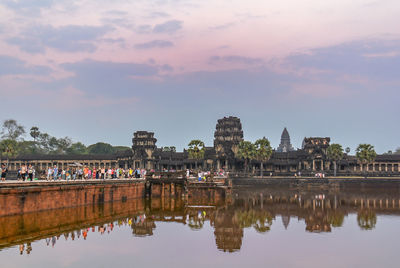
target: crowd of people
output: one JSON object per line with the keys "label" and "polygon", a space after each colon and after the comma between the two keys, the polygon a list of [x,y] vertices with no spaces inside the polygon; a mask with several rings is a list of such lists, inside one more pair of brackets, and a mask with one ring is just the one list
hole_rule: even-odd
{"label": "crowd of people", "polygon": [[103,168],[77,167],[70,167],[66,169],[62,169],[54,165],[54,167],[48,167],[46,174],[46,180],[74,180],[103,179],[107,179],[130,178],[145,178],[146,174],[146,170],[137,168],[136,170],[131,168],[127,169],[119,168]]}
{"label": "crowd of people", "polygon": [[[120,168],[107,168],[103,167],[99,168],[93,167],[68,167],[64,169],[61,168],[56,165],[50,167],[46,170],[36,170],[34,166],[30,164],[28,165],[23,164],[17,171],[17,181],[31,181],[39,179],[46,179],[47,181],[56,180],[77,180],[100,179],[107,179],[130,178],[145,178],[147,171],[144,169],[136,169],[130,168],[126,169]],[[6,165],[2,163],[0,170],[0,176],[2,181],[6,180],[8,169]]]}

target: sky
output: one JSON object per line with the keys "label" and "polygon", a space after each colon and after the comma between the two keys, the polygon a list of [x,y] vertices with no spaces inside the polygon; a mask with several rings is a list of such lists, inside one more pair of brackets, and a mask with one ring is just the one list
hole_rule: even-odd
{"label": "sky", "polygon": [[322,136],[353,150],[361,143],[371,143],[379,154],[399,147],[400,49],[400,2],[396,0],[301,0],[204,0],[200,1],[186,0],[95,0],[0,0],[0,120],[15,119],[28,129],[35,125],[41,130],[57,137],[67,136],[87,144],[103,141],[116,145],[130,146],[133,132],[143,130],[154,131],[158,146],[176,146],[180,151],[193,139],[200,139],[212,147],[216,121],[225,116],[236,116],[241,119],[245,139],[252,141],[265,136],[270,140],[273,147],[278,147],[283,128],[287,126],[294,148],[300,147],[304,137]]}

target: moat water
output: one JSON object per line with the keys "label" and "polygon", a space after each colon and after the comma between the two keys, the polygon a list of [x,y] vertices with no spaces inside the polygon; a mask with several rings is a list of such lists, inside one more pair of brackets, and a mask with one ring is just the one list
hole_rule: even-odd
{"label": "moat water", "polygon": [[399,246],[400,232],[400,182],[348,183],[317,183],[288,181],[283,183],[270,183],[236,186],[222,198],[204,194],[200,196],[127,200],[123,202],[117,202],[10,216],[0,217],[0,267],[198,267],[398,267],[400,262]]}

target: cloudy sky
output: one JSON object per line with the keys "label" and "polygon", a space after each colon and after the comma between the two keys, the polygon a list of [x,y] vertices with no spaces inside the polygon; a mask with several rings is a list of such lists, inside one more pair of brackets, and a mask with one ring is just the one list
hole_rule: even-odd
{"label": "cloudy sky", "polygon": [[301,0],[201,0],[111,0],[0,0],[0,95],[1,121],[12,117],[28,128],[34,125],[54,136],[67,136],[87,144],[102,141],[118,145],[130,145],[133,132],[139,130],[155,131],[159,146],[175,145],[181,150],[192,139],[197,138],[212,146],[214,128],[218,118],[231,115],[241,117],[246,140],[253,140],[265,136],[271,140],[273,146],[277,147],[283,127],[288,127],[294,147],[300,147],[304,136],[330,136],[333,142],[354,148],[360,143],[372,143],[380,153],[399,147],[400,113],[400,2],[396,0]]}

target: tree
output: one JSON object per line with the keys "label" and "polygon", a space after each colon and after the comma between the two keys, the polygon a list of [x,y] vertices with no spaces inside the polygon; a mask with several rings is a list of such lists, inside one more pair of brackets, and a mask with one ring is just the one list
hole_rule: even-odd
{"label": "tree", "polygon": [[196,170],[198,163],[197,165],[198,160],[203,159],[204,157],[205,151],[204,147],[205,145],[203,144],[205,143],[200,140],[192,140],[188,145],[188,154],[189,158],[194,159],[195,159]]}
{"label": "tree", "polygon": [[70,146],[66,149],[66,153],[69,154],[80,154],[78,155],[86,154],[88,153],[87,148],[84,144],[80,142],[75,142],[77,143],[72,143],[71,146]]}
{"label": "tree", "polygon": [[167,152],[176,152],[176,147],[174,146],[164,146],[166,147],[162,147],[162,151]]}
{"label": "tree", "polygon": [[269,140],[264,137],[262,139],[258,139],[255,143],[254,145],[255,147],[255,158],[260,161],[261,177],[262,179],[263,177],[263,163],[269,160],[272,154],[272,148],[270,144]]}
{"label": "tree", "polygon": [[343,157],[343,149],[341,145],[339,144],[332,144],[328,146],[327,153],[328,159],[329,159],[334,162],[334,175],[336,178],[337,170],[337,161],[340,161]]}
{"label": "tree", "polygon": [[18,152],[18,144],[16,140],[10,139],[5,139],[0,142],[0,153],[1,157],[5,157],[8,161],[8,159],[16,156]]}
{"label": "tree", "polygon": [[348,154],[349,154],[351,150],[350,147],[346,147],[345,151],[347,155]]}
{"label": "tree", "polygon": [[394,153],[395,154],[400,154],[400,146],[399,149],[398,147]]}
{"label": "tree", "polygon": [[109,143],[98,142],[98,143],[90,145],[87,147],[89,154],[112,154],[114,153],[114,149],[112,145],[108,144]]}
{"label": "tree", "polygon": [[2,138],[5,139],[16,140],[20,138],[21,136],[25,134],[25,129],[22,125],[18,125],[17,121],[12,119],[8,119],[3,122],[2,131],[1,130]]}
{"label": "tree", "polygon": [[39,148],[42,153],[49,153],[51,148],[50,147],[50,142],[51,136],[49,134],[45,133],[40,133],[38,137],[37,144],[39,147]]}
{"label": "tree", "polygon": [[247,173],[248,169],[248,162],[255,158],[255,145],[249,141],[241,141],[238,146],[237,157],[245,160],[245,170]]}
{"label": "tree", "polygon": [[37,147],[35,142],[33,141],[21,141],[17,143],[17,151],[19,155],[35,154],[37,151]]}
{"label": "tree", "polygon": [[65,138],[61,138],[57,139],[57,153],[61,154],[65,154],[70,146],[71,146],[72,142],[72,140],[68,137],[63,137]]}
{"label": "tree", "polygon": [[35,126],[33,126],[30,130],[30,135],[34,140],[35,143],[37,141],[35,140],[39,137],[40,133],[39,128]]}
{"label": "tree", "polygon": [[377,155],[374,149],[374,146],[373,146],[369,144],[361,144],[357,147],[356,151],[356,155],[357,159],[361,162],[361,167],[365,162],[368,166],[369,163],[373,162]]}
{"label": "tree", "polygon": [[114,153],[118,152],[123,151],[131,150],[131,148],[127,146],[113,146],[114,152]]}

